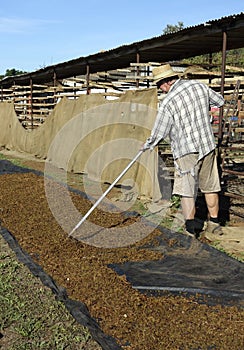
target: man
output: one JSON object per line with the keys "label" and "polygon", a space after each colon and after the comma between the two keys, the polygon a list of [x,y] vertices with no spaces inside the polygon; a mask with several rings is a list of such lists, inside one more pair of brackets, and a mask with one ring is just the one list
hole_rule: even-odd
{"label": "man", "polygon": [[153,69],[153,77],[158,89],[161,89],[166,95],[162,101],[159,108],[155,123],[150,136],[144,145],[143,149],[153,149],[160,141],[168,136],[170,138],[171,148],[173,154],[175,167],[175,173],[173,193],[181,196],[181,204],[185,222],[185,229],[184,233],[193,237],[197,237],[197,221],[195,218],[195,203],[198,187],[204,193],[209,214],[206,231],[212,235],[216,236],[222,234],[221,227],[218,220],[219,204],[218,192],[221,191],[215,151],[215,142],[211,124],[209,110],[210,106],[220,107],[224,104],[224,100],[222,96],[211,89],[205,84],[192,80],[186,80],[180,79],[178,74],[167,64]]}

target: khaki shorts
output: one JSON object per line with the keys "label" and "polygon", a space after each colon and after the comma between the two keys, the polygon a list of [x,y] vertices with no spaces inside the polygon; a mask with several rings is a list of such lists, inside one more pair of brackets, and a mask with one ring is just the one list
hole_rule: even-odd
{"label": "khaki shorts", "polygon": [[215,150],[206,155],[205,157],[198,161],[198,154],[194,153],[186,155],[180,158],[175,161],[175,170],[174,181],[173,194],[177,194],[182,196],[191,197],[196,197],[198,189],[199,187],[202,193],[218,192],[221,190]]}

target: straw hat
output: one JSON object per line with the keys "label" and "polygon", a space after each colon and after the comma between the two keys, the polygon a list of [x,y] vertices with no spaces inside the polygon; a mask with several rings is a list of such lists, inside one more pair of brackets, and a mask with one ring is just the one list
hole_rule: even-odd
{"label": "straw hat", "polygon": [[164,65],[154,68],[152,71],[154,82],[156,84],[160,81],[167,78],[175,76],[178,76],[178,73],[174,71],[173,70],[169,64],[165,64],[167,65]]}

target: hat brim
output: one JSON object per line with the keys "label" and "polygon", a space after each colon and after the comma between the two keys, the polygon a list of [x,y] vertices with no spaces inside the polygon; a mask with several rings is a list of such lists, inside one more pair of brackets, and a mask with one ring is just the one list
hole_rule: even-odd
{"label": "hat brim", "polygon": [[171,73],[164,75],[166,74],[160,74],[157,76],[155,76],[154,81],[155,85],[156,84],[162,80],[169,79],[167,78],[174,77],[179,77],[179,74],[175,72],[169,72]]}

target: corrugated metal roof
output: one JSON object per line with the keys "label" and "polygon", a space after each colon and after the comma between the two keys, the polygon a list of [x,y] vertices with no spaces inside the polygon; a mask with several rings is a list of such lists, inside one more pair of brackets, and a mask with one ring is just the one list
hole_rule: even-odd
{"label": "corrugated metal roof", "polygon": [[116,48],[71,60],[58,64],[46,67],[37,71],[14,77],[6,77],[1,82],[1,87],[9,87],[15,83],[21,85],[28,85],[31,77],[33,83],[45,83],[52,82],[55,74],[57,79],[63,79],[75,76],[86,74],[88,65],[90,73],[100,72],[129,67],[131,63],[136,62],[138,57],[141,63],[154,62],[167,62],[209,53],[218,52],[222,50],[223,42],[223,32],[227,32],[227,50],[235,49],[244,47],[244,12],[238,14],[224,17],[215,20],[211,20],[199,25],[188,27],[174,33],[166,34],[125,45],[120,46]]}

